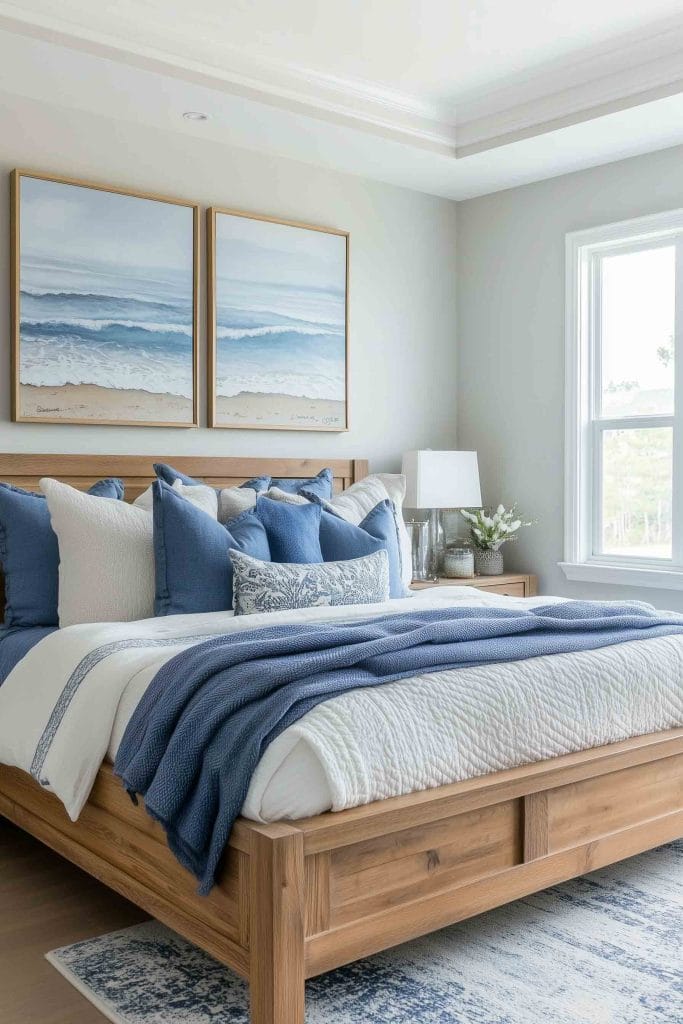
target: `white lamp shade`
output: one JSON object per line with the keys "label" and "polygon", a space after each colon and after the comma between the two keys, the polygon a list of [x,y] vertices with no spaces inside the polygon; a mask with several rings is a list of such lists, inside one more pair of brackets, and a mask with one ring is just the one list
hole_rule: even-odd
{"label": "white lamp shade", "polygon": [[403,505],[410,508],[463,508],[482,507],[477,455],[474,451],[444,451],[420,450],[404,453],[402,471],[406,478],[406,494]]}

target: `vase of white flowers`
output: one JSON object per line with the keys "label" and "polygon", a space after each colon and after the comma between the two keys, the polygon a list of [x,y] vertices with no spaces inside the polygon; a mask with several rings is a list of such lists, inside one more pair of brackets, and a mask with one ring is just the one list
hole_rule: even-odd
{"label": "vase of white flowers", "polygon": [[481,575],[501,575],[504,571],[503,553],[500,549],[504,543],[516,539],[517,532],[522,526],[531,526],[533,521],[520,519],[516,504],[507,510],[501,503],[494,512],[484,509],[473,511],[461,510],[461,514],[469,524],[471,537],[475,551],[475,571]]}

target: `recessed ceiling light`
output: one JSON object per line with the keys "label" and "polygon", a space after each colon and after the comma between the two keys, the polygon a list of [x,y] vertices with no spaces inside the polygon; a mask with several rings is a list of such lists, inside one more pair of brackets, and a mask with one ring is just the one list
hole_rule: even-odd
{"label": "recessed ceiling light", "polygon": [[194,121],[207,121],[210,116],[205,113],[197,111],[188,111],[183,113],[183,118],[187,120]]}

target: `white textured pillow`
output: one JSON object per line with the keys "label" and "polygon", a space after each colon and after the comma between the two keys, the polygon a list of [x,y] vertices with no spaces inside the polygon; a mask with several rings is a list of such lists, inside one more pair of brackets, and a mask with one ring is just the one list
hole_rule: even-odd
{"label": "white textured pillow", "polygon": [[410,539],[403,519],[402,508],[406,490],[406,480],[403,474],[381,474],[372,474],[353,484],[342,493],[333,496],[331,500],[323,502],[324,507],[331,509],[348,522],[358,525],[378,503],[389,498],[393,503],[401,557],[401,578],[407,588],[412,580],[412,552]]}
{"label": "white textured pillow", "polygon": [[40,486],[47,499],[53,528],[58,538],[60,558],[59,575],[59,622],[61,627],[84,622],[127,621],[151,617],[154,613],[154,565],[152,516],[150,512],[118,500],[91,496],[55,480],[45,478],[40,481]]}
{"label": "white textured pillow", "polygon": [[[171,487],[188,501],[208,514],[215,520],[218,518],[218,495],[214,488],[207,485],[185,485],[180,479],[176,479]],[[135,507],[151,512],[153,508],[153,485],[150,486],[132,502]]]}
{"label": "white textured pillow", "polygon": [[262,496],[286,503],[293,504],[310,504],[309,499],[301,495],[294,493],[285,491],[277,487],[272,486]]}
{"label": "white textured pillow", "polygon": [[224,525],[244,512],[255,507],[257,499],[257,493],[255,489],[243,487],[232,487],[223,489],[218,492],[218,521]]}

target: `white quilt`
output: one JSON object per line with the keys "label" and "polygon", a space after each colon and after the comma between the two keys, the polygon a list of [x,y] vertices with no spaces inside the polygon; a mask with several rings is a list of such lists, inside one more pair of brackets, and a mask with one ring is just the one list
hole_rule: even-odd
{"label": "white quilt", "polygon": [[[356,690],[322,704],[284,732],[267,750],[252,780],[243,813],[256,820],[300,817],[331,809],[338,810],[648,733],[683,725],[683,636],[630,642],[597,650],[481,667],[436,672],[369,689]],[[512,599],[455,587],[436,589],[380,605],[312,609],[238,617],[228,613],[164,617],[130,623],[82,624],[50,634],[22,659],[0,689],[0,762],[23,768],[57,795],[74,821],[81,812],[103,759],[114,756],[131,715],[160,666],[180,651],[213,635],[280,623],[358,618],[455,603],[528,607],[552,602],[550,598]]]}

